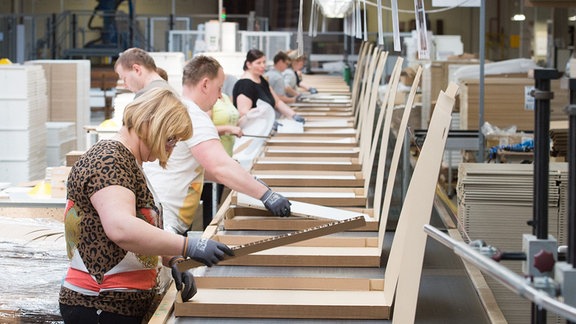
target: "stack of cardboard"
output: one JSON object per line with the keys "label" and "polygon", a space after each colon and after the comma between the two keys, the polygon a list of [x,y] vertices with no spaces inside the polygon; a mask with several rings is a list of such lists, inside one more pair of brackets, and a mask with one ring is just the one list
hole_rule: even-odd
{"label": "stack of cardboard", "polygon": [[[480,239],[504,252],[520,252],[522,248],[522,234],[532,234],[532,228],[526,224],[533,217],[533,165],[523,164],[484,164],[462,163],[459,168],[458,185],[458,216],[461,226],[462,236],[474,240]],[[555,237],[560,245],[567,245],[567,163],[551,163],[548,185],[549,192],[548,213],[548,226],[549,234]],[[508,323],[530,323],[530,303],[489,276],[485,276],[488,283]],[[520,261],[501,261],[501,263],[518,274],[522,274]],[[549,319],[555,320],[557,316],[549,312]]]}
{"label": "stack of cardboard", "polygon": [[48,103],[48,121],[59,122],[72,122],[76,124],[76,138],[75,149],[85,150],[85,141],[78,140],[85,138],[85,133],[84,126],[90,124],[90,70],[91,66],[89,60],[35,60],[26,62],[26,64],[35,65],[39,65],[43,67],[47,84]]}
{"label": "stack of cardboard", "polygon": [[[534,98],[530,96],[530,91],[534,88],[535,80],[527,77],[490,77],[485,79],[484,110],[484,121],[501,128],[516,126],[518,130],[530,131],[534,129]],[[479,79],[474,79],[461,80],[460,103],[460,109],[461,119],[460,128],[464,130],[471,130],[478,129],[479,113]],[[568,119],[562,108],[568,104],[568,92],[560,86],[560,80],[551,80],[551,89],[554,93],[554,98],[551,102],[551,120],[561,120]]]}
{"label": "stack of cardboard", "polygon": [[65,165],[66,154],[71,151],[75,150],[76,144],[76,132],[75,123],[71,122],[47,122],[46,127],[47,133],[46,150],[47,167],[56,167]]}
{"label": "stack of cardboard", "polygon": [[46,131],[45,127],[47,112],[46,82],[42,68],[38,66],[4,65],[0,67],[0,113],[1,117],[0,122],[0,182],[8,182],[15,183],[43,178],[45,173],[46,165],[45,147],[46,143]]}

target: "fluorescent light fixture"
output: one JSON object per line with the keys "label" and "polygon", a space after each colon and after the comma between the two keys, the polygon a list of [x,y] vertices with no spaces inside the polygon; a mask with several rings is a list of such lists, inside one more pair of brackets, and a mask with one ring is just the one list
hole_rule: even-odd
{"label": "fluorescent light fixture", "polygon": [[352,9],[353,0],[317,0],[320,6],[322,13],[325,17],[332,18],[342,18]]}
{"label": "fluorescent light fixture", "polygon": [[526,18],[524,14],[516,14],[510,19],[513,21],[524,21]]}

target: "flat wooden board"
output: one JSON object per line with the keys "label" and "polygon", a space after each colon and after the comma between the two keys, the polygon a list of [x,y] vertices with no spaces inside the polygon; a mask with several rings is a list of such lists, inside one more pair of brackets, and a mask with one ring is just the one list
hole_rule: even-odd
{"label": "flat wooden board", "polygon": [[193,300],[185,303],[175,302],[175,316],[203,317],[266,318],[293,319],[299,318],[322,319],[388,319],[390,315],[390,307],[391,303],[386,301],[382,291],[325,291],[303,290],[259,290],[243,289],[222,291],[218,289],[199,289]]}
{"label": "flat wooden board", "polygon": [[331,170],[336,171],[362,171],[362,166],[356,158],[348,158],[336,157],[332,158],[320,157],[314,158],[292,157],[259,157],[254,160],[253,166],[253,170],[310,170],[327,171]]}
{"label": "flat wooden board", "polygon": [[[349,278],[337,277],[333,278],[315,277],[303,277],[267,276],[235,276],[231,275],[223,276],[208,276],[195,274],[195,282],[198,288],[203,289],[263,289],[268,290],[272,289],[291,290],[320,290],[331,291],[335,290],[350,291],[360,291],[383,290],[384,284],[384,279],[356,278]],[[235,272],[233,268],[231,272]]]}
{"label": "flat wooden board", "polygon": [[278,146],[274,147],[266,147],[263,151],[264,156],[294,157],[358,157],[360,150],[358,147],[339,147],[327,148],[323,146],[312,146],[308,147],[296,146]]}
{"label": "flat wooden board", "polygon": [[283,172],[264,170],[254,170],[252,174],[266,182],[270,186],[284,186],[307,187],[360,187],[364,186],[364,179],[361,172],[337,171],[330,172],[320,171],[283,171]]}
{"label": "flat wooden board", "polygon": [[[295,201],[291,202],[291,213],[293,216],[308,217],[341,221],[344,220],[359,216],[363,217],[365,220],[371,218],[366,214],[340,209],[334,208],[311,204]],[[240,206],[261,209],[265,210],[263,203],[259,200],[241,193],[234,192],[232,198],[232,203]]]}

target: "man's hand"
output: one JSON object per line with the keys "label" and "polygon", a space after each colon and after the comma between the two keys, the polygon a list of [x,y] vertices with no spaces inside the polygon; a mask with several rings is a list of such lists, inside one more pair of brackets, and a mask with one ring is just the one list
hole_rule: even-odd
{"label": "man's hand", "polygon": [[291,204],[287,198],[278,193],[277,193],[270,189],[268,189],[264,195],[260,199],[266,208],[276,216],[280,216],[285,217],[289,216],[291,212],[290,207]]}

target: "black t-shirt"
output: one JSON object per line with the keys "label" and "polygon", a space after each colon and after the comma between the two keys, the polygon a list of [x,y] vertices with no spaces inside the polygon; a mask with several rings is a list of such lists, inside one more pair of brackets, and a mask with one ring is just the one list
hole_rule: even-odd
{"label": "black t-shirt", "polygon": [[275,101],[273,96],[270,90],[269,83],[261,75],[260,79],[261,83],[256,83],[250,79],[239,79],[235,84],[233,90],[233,103],[237,108],[237,98],[241,93],[252,100],[252,108],[256,107],[257,100],[260,99],[268,103],[273,107],[275,106]]}

